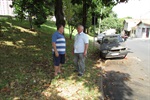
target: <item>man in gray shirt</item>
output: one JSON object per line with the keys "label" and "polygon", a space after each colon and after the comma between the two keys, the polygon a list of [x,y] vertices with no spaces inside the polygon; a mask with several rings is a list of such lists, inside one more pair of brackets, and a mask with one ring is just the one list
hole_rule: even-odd
{"label": "man in gray shirt", "polygon": [[89,41],[88,36],[83,32],[84,28],[82,25],[78,25],[77,29],[78,33],[75,37],[74,46],[74,58],[75,68],[74,72],[78,72],[78,76],[82,76],[84,74],[85,68],[85,58],[87,54],[88,47]]}

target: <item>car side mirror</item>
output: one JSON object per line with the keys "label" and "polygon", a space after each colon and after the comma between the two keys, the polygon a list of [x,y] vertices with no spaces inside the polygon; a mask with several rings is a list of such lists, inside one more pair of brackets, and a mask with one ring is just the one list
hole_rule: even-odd
{"label": "car side mirror", "polygon": [[102,44],[102,40],[100,40],[96,42],[100,43],[98,44]]}
{"label": "car side mirror", "polygon": [[102,44],[102,40],[100,40],[100,44]]}

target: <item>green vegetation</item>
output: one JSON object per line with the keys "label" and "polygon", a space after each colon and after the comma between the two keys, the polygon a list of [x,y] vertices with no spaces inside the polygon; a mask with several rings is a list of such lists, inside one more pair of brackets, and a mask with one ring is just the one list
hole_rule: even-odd
{"label": "green vegetation", "polygon": [[39,28],[40,26],[41,25],[46,22],[47,16],[52,15],[52,14],[54,11],[53,6],[54,8],[53,1],[51,0],[43,0],[45,1],[41,0],[40,1],[34,0],[14,0],[11,6],[12,7],[14,8],[14,12],[17,16],[18,18],[22,20],[27,19],[28,19],[30,24],[30,28],[32,29],[32,26],[33,24],[38,26]]}
{"label": "green vegetation", "polygon": [[110,16],[102,20],[101,27],[101,32],[103,32],[109,29],[116,29],[117,32],[115,33],[120,34],[123,29],[123,22],[125,18],[119,18],[121,19],[117,18],[117,15],[113,12],[108,15]]}
{"label": "green vegetation", "polygon": [[84,27],[84,32],[88,33],[92,23],[93,17],[97,17],[98,19],[102,19],[107,18],[112,11],[112,8],[116,5],[121,2],[126,2],[129,0],[20,0],[13,0],[13,4],[11,5],[10,6],[14,8],[15,13],[19,19],[23,20],[24,19],[28,19],[30,24],[30,28],[32,29],[32,26],[33,24],[38,26],[39,27],[44,23],[45,23],[48,16],[54,16],[55,14],[56,21],[56,25],[61,24],[65,26],[66,22],[70,27],[70,39],[72,36],[72,31],[74,26],[75,28],[76,24],[82,24]]}
{"label": "green vegetation", "polygon": [[99,89],[99,81],[100,73],[99,66],[96,65],[98,57],[98,50],[94,49],[92,43],[90,43],[88,56],[86,60],[86,71],[84,77],[77,77],[77,73],[73,73],[74,68],[73,67],[73,57],[72,52],[73,40],[69,40],[69,34],[67,34],[68,30],[65,30],[66,34],[65,35],[67,43],[67,51],[66,64],[63,65],[63,74],[57,77],[52,76],[54,73],[52,61],[51,42],[51,37],[54,31],[56,30],[54,22],[48,22],[42,25],[40,29],[35,26],[33,31],[30,31],[29,23],[26,21],[10,20],[4,19],[0,19],[0,21],[2,24],[2,31],[3,35],[0,39],[0,100],[14,100],[18,99],[33,100],[74,100],[78,99],[89,100],[99,100],[99,96],[101,96],[101,92]]}

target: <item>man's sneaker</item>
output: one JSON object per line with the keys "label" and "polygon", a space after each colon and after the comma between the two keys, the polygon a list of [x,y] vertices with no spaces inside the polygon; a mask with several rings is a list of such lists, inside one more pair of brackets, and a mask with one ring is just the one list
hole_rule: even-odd
{"label": "man's sneaker", "polygon": [[78,76],[80,76],[80,77],[84,75],[79,73]]}

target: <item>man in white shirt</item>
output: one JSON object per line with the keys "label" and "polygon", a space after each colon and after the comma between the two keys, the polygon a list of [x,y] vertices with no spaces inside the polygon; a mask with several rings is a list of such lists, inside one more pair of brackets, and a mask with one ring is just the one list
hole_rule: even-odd
{"label": "man in white shirt", "polygon": [[85,68],[85,58],[87,54],[88,47],[89,41],[88,36],[83,32],[84,28],[82,25],[78,25],[77,29],[78,33],[75,37],[74,46],[74,58],[75,68],[74,72],[78,72],[78,76],[82,76],[84,74]]}

